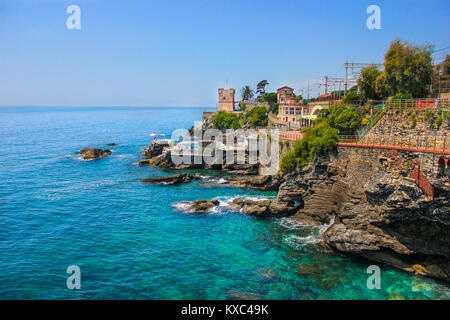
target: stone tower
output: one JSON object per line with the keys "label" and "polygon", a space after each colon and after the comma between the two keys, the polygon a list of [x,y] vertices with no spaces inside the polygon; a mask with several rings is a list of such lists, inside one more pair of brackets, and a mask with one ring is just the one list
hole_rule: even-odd
{"label": "stone tower", "polygon": [[218,91],[218,98],[219,96],[218,105],[218,111],[225,111],[229,112],[234,111],[234,107],[235,99],[234,101],[235,93],[235,89],[231,88],[229,89],[219,88]]}

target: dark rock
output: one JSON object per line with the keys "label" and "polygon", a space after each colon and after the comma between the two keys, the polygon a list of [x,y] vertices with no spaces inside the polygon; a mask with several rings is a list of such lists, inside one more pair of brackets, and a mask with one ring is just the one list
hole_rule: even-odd
{"label": "dark rock", "polygon": [[190,182],[194,180],[200,179],[200,176],[187,173],[182,173],[184,174],[179,174],[167,176],[163,176],[152,178],[139,179],[143,182],[153,184],[166,185],[170,185],[181,184]]}
{"label": "dark rock", "polygon": [[143,157],[150,158],[156,157],[162,155],[163,152],[166,147],[170,146],[166,143],[164,143],[153,141],[152,142],[150,145],[142,154]]}
{"label": "dark rock", "polygon": [[183,204],[183,209],[180,209],[183,211],[189,213],[205,213],[209,212],[209,211],[220,203],[218,200],[199,200],[191,202],[189,201],[184,201],[179,204]]}
{"label": "dark rock", "polygon": [[251,176],[245,177],[247,176],[227,177],[226,179],[226,183],[240,187],[242,187],[259,190],[268,191],[277,191],[282,181],[283,175],[268,175],[266,176]]}
{"label": "dark rock", "polygon": [[87,147],[80,150],[80,154],[82,154],[84,160],[88,160],[99,159],[107,156],[112,154],[112,152],[111,150],[92,148]]}
{"label": "dark rock", "polygon": [[114,143],[110,143],[106,145],[110,146],[118,146],[118,144]]}
{"label": "dark rock", "polygon": [[226,172],[230,174],[243,175],[257,175],[258,173],[259,165],[257,164],[226,164],[222,165],[222,171]]}
{"label": "dark rock", "polygon": [[146,166],[150,165],[151,162],[150,159],[146,159],[144,160],[140,160],[139,162],[139,166]]}

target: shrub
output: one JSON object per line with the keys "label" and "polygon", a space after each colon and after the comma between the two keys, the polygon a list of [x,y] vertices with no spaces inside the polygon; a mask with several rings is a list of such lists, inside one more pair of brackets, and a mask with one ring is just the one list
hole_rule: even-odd
{"label": "shrub", "polygon": [[241,125],[240,125],[238,116],[236,114],[230,113],[223,111],[219,112],[213,116],[214,123],[214,127],[221,130],[226,129],[237,129],[241,128]]}
{"label": "shrub", "polygon": [[408,93],[401,93],[403,94],[398,94],[392,97],[392,99],[396,99],[394,100],[401,99],[413,99],[413,98],[412,94]]}
{"label": "shrub", "polygon": [[434,116],[434,112],[430,110],[427,110],[425,113],[425,119],[428,120],[428,119],[433,117]]}
{"label": "shrub", "polygon": [[436,120],[435,124],[437,128],[440,128],[442,126],[443,120],[442,116],[441,116]]}
{"label": "shrub", "polygon": [[417,125],[417,120],[415,116],[413,116],[412,121],[412,128],[415,128]]}
{"label": "shrub", "polygon": [[318,121],[315,128],[309,128],[304,130],[304,137],[300,140],[295,142],[293,149],[284,155],[281,160],[280,167],[280,172],[286,172],[298,169],[310,162],[315,156],[327,156],[331,150],[335,150],[338,139],[338,130],[331,127],[326,121]]}
{"label": "shrub", "polygon": [[362,125],[366,125],[369,124],[372,118],[369,114],[367,114],[364,119],[363,119],[361,123]]}

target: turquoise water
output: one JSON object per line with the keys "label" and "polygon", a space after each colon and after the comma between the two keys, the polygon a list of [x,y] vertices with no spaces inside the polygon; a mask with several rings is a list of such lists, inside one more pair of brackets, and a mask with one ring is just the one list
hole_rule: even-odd
{"label": "turquoise water", "polygon": [[[372,264],[364,260],[339,256],[321,249],[318,229],[288,223],[286,219],[261,220],[237,213],[220,211],[205,215],[187,214],[177,211],[175,206],[178,201],[217,198],[224,200],[239,197],[274,198],[275,193],[260,192],[196,182],[179,186],[154,186],[141,183],[138,179],[168,174],[158,169],[138,166],[141,151],[150,141],[149,133],[169,134],[176,128],[188,128],[201,117],[202,108],[0,108],[0,299],[225,299],[229,297],[249,297],[267,299],[437,299],[450,298],[450,287],[433,280],[417,277],[382,265],[381,290],[368,290],[366,268]],[[112,142],[118,143],[111,156],[95,161],[82,161],[77,153],[83,146],[103,147]],[[81,290],[69,290],[66,286],[66,267],[77,264],[81,269]]]}

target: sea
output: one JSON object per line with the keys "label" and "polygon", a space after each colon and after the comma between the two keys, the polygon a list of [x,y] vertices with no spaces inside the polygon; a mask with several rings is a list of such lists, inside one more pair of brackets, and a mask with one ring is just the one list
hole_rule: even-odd
{"label": "sea", "polygon": [[[175,172],[137,165],[143,151],[154,138],[169,138],[175,129],[188,129],[201,118],[203,110],[214,110],[198,107],[0,107],[0,299],[307,299],[450,299],[450,287],[445,283],[407,273],[385,265],[380,265],[380,289],[371,287],[373,262],[356,257],[347,257],[328,250],[322,244],[320,234],[327,226],[312,227],[295,223],[286,218],[261,219],[230,211],[225,204],[237,197],[248,199],[274,199],[276,192],[264,192],[226,186],[220,183],[221,172],[203,171],[203,180],[177,186],[144,184],[139,179],[171,174]],[[183,213],[183,201],[218,199],[224,205],[205,214]],[[109,148],[113,154],[100,160],[84,161],[78,151],[85,147]],[[73,266],[79,270],[79,290],[67,284],[73,280]],[[118,146],[106,146],[115,142]]]}

